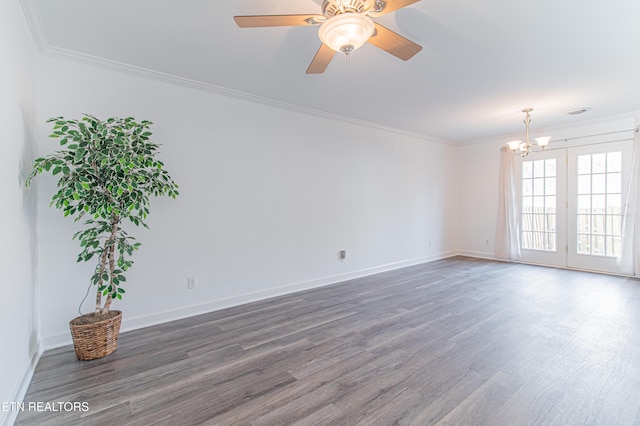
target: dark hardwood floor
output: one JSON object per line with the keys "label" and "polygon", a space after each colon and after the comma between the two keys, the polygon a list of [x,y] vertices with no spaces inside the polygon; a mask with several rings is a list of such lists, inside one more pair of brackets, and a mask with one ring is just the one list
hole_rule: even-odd
{"label": "dark hardwood floor", "polygon": [[25,401],[89,403],[87,412],[20,412],[16,425],[421,425],[640,425],[640,281],[634,279],[456,257],[237,307],[122,334],[117,352],[105,358],[88,362],[76,361],[72,346],[53,350],[42,356]]}

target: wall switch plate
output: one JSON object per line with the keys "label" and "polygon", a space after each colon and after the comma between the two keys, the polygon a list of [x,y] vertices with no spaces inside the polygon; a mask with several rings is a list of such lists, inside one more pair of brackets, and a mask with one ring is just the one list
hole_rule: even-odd
{"label": "wall switch plate", "polygon": [[197,282],[195,277],[188,277],[187,280],[187,288],[190,289],[195,289],[197,286]]}

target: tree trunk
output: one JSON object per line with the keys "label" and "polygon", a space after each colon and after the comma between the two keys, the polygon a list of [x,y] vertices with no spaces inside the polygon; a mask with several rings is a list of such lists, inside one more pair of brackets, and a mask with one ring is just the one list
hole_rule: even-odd
{"label": "tree trunk", "polygon": [[[96,284],[98,289],[102,286],[103,282],[102,276],[106,268],[107,259],[108,253],[108,245],[107,247],[108,239],[105,243],[101,256],[99,274],[100,278],[97,284]],[[102,299],[102,293],[100,290],[97,290],[96,297],[96,301],[95,312],[96,314],[100,313],[101,309]]]}
{"label": "tree trunk", "polygon": [[[117,233],[119,229],[118,225],[120,218],[114,215],[111,220],[111,232],[109,238],[105,241],[100,263],[100,271],[99,269],[100,278],[98,284],[98,289],[105,284],[102,276],[107,268],[107,262],[109,269],[109,285],[113,286],[113,272],[115,269],[115,249]],[[101,306],[102,296],[102,291],[97,290],[96,301],[96,305],[95,314],[108,312],[112,301],[111,293],[108,294],[104,307]]]}
{"label": "tree trunk", "polygon": [[[109,284],[115,291],[115,287],[113,283],[114,272],[116,265],[116,237],[117,237],[119,217],[112,217],[112,225],[111,234],[109,240],[113,242],[108,248],[109,256]],[[108,312],[110,308],[113,299],[111,291],[107,297],[104,307],[102,309],[103,314]]]}

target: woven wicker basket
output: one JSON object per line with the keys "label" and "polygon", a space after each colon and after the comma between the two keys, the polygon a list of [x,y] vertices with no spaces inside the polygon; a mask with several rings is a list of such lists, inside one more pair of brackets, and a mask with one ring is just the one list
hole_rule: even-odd
{"label": "woven wicker basket", "polygon": [[94,313],[87,314],[74,318],[70,323],[70,328],[77,357],[80,360],[91,360],[107,356],[116,350],[121,322],[122,315],[121,311],[114,310],[98,316]]}

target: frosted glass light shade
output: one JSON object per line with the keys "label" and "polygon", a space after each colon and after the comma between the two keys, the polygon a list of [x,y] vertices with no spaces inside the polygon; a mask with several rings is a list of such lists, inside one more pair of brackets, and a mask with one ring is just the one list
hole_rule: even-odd
{"label": "frosted glass light shade", "polygon": [[507,142],[507,144],[509,148],[511,151],[515,151],[518,150],[522,142],[519,140],[515,140],[513,141]]}
{"label": "frosted glass light shade", "polygon": [[545,136],[546,137],[541,137],[535,138],[536,141],[539,146],[543,148],[547,146],[549,144],[551,137]]}
{"label": "frosted glass light shade", "polygon": [[322,24],[319,30],[319,37],[321,41],[335,51],[341,51],[347,54],[360,47],[373,35],[374,29],[374,23],[368,16],[357,13],[344,13],[339,15],[334,16]]}

